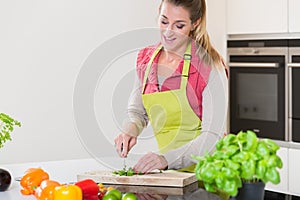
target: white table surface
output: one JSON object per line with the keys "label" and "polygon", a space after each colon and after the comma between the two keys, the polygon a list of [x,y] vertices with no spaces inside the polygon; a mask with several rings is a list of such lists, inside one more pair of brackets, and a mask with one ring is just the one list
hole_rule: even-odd
{"label": "white table surface", "polygon": [[[23,176],[25,171],[30,168],[34,168],[39,167],[48,173],[51,180],[59,181],[57,182],[62,183],[73,183],[77,181],[77,175],[89,171],[104,169],[115,169],[119,168],[123,166],[123,159],[117,158],[104,158],[99,161],[92,159],[68,160],[59,161],[41,162],[16,164],[6,165],[1,165],[0,168],[8,170],[12,176],[13,180],[11,185],[9,189],[3,192],[0,192],[0,200],[35,200],[36,198],[32,195],[22,195],[20,192],[21,187],[19,181],[15,181],[15,179],[18,179]],[[132,165],[131,161],[126,161],[131,165]]]}

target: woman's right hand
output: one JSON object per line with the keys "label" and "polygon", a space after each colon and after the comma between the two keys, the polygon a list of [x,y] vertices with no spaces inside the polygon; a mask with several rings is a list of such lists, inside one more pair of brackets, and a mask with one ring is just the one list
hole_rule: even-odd
{"label": "woman's right hand", "polygon": [[128,134],[124,133],[120,133],[114,140],[117,153],[121,156],[119,157],[127,157],[128,153],[136,143],[137,139],[135,136],[132,136]]}

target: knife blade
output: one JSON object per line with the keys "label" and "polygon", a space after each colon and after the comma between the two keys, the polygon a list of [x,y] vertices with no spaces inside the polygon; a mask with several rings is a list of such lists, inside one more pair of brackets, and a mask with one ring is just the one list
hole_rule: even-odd
{"label": "knife blade", "polygon": [[[123,158],[123,168],[125,171],[127,167],[126,164],[126,157],[128,156],[124,157]],[[122,143],[121,151],[123,154],[123,145]]]}
{"label": "knife blade", "polygon": [[124,157],[123,160],[123,168],[126,169],[127,168],[126,163],[126,157]]}

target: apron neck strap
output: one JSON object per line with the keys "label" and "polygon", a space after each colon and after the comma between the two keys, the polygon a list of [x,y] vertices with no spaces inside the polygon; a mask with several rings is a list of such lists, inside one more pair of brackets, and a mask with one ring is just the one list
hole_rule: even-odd
{"label": "apron neck strap", "polygon": [[162,48],[162,45],[159,45],[154,52],[149,62],[148,62],[146,70],[144,76],[143,83],[142,94],[144,94],[145,87],[147,82],[148,77],[151,67],[152,64],[154,59],[155,59],[156,56]]}
{"label": "apron neck strap", "polygon": [[[181,85],[180,87],[181,89],[186,87],[187,83],[188,76],[191,59],[192,58],[191,53],[191,41],[189,41],[185,52],[183,57],[184,61],[183,69],[182,70],[182,74]],[[154,52],[149,62],[148,63],[144,76],[143,82],[142,95],[144,92],[145,88],[150,70],[151,68],[151,66],[155,58],[159,52],[162,48],[162,45],[159,45]]]}
{"label": "apron neck strap", "polygon": [[191,60],[192,57],[191,52],[191,42],[189,41],[188,45],[185,52],[184,57],[183,56],[184,62],[182,72],[181,84],[180,88],[182,89],[186,88],[188,80],[188,76]]}

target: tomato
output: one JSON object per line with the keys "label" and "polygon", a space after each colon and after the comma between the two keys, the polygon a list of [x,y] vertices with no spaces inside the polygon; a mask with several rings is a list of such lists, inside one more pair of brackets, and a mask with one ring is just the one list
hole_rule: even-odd
{"label": "tomato", "polygon": [[111,189],[113,190],[108,190],[106,193],[106,195],[112,194],[116,196],[118,198],[116,199],[121,199],[122,198],[122,194],[119,190],[115,189]]}
{"label": "tomato", "polygon": [[105,194],[102,199],[103,200],[121,200],[119,199],[113,194]]}
{"label": "tomato", "polygon": [[98,199],[101,200],[102,200],[104,195],[105,195],[105,192],[101,192],[99,191],[98,195]]}
{"label": "tomato", "polygon": [[138,198],[136,197],[137,196],[132,193],[128,193],[130,192],[126,193],[123,195],[121,200],[138,200]]}

